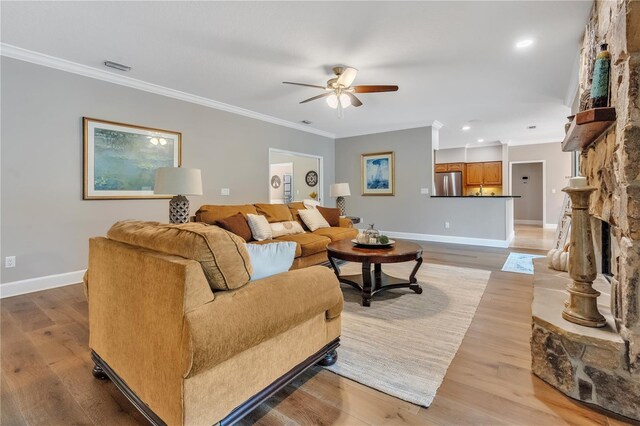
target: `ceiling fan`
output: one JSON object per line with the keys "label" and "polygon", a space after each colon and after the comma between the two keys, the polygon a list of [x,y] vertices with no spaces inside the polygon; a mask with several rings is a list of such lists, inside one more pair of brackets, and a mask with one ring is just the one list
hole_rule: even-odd
{"label": "ceiling fan", "polygon": [[327,81],[327,86],[322,86],[302,83],[288,82],[286,81],[282,84],[288,84],[316,88],[321,89],[327,92],[301,101],[300,103],[306,103],[318,99],[325,98],[328,105],[334,109],[338,109],[338,117],[342,118],[342,110],[352,105],[356,107],[362,106],[362,102],[353,93],[364,93],[393,92],[398,90],[398,85],[367,85],[351,86],[359,70],[351,67],[343,67],[339,66],[333,68],[333,72],[337,76]]}

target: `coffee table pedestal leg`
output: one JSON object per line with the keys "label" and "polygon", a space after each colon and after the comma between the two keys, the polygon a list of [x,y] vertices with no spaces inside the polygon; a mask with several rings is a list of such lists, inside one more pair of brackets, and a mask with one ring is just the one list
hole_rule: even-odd
{"label": "coffee table pedestal leg", "polygon": [[332,256],[328,256],[329,261],[333,269],[336,276],[341,283],[349,285],[357,289],[361,292],[362,306],[367,307],[371,307],[371,299],[377,293],[392,289],[407,288],[420,295],[423,291],[422,287],[417,282],[416,275],[423,261],[421,254],[415,259],[416,263],[410,275],[408,282],[404,280],[390,276],[382,272],[382,268],[380,263],[374,263],[373,272],[371,266],[371,262],[362,262],[362,271],[360,275],[340,276],[341,271],[339,267]]}
{"label": "coffee table pedestal leg", "polygon": [[[371,272],[371,264],[368,262],[363,262],[362,267],[362,280],[363,284],[362,289],[362,306],[369,307],[371,303],[371,299],[373,295],[372,281]],[[375,264],[375,270],[379,272],[380,264]],[[375,283],[378,284],[378,282]]]}

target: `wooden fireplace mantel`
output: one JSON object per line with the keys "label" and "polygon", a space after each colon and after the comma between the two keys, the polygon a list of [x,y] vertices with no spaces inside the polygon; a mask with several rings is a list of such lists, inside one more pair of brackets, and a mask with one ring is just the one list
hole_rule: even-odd
{"label": "wooden fireplace mantel", "polygon": [[562,151],[566,152],[583,150],[595,142],[599,137],[603,135],[616,120],[616,112],[614,107],[607,107],[603,108],[594,108],[577,113],[573,120],[562,144]]}

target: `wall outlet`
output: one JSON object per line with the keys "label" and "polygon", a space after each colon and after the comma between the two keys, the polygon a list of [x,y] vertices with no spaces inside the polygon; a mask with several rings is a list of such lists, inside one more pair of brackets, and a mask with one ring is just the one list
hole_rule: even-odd
{"label": "wall outlet", "polygon": [[230,189],[228,188],[221,188],[220,195],[225,196],[229,196],[230,194]]}
{"label": "wall outlet", "polygon": [[5,268],[12,268],[16,266],[16,257],[14,256],[8,256],[6,257],[5,258]]}
{"label": "wall outlet", "polygon": [[450,222],[445,222],[444,226],[446,230],[447,229],[450,229]]}
{"label": "wall outlet", "polygon": [[422,188],[421,187],[420,192],[422,195],[426,195],[429,194],[429,189],[427,188]]}
{"label": "wall outlet", "polygon": [[556,194],[556,189],[554,188],[552,188],[551,192],[552,194]]}

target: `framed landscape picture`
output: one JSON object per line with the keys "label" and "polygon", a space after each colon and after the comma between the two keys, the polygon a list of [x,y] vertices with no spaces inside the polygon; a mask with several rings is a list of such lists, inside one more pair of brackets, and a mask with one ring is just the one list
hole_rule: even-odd
{"label": "framed landscape picture", "polygon": [[84,168],[83,199],[126,199],[171,198],[171,195],[154,195],[155,170],[161,167],[177,167],[181,165],[181,133],[89,118],[84,117],[83,121],[84,141]]}
{"label": "framed landscape picture", "polygon": [[362,195],[394,195],[394,152],[382,152],[376,153],[361,154],[361,177]]}

